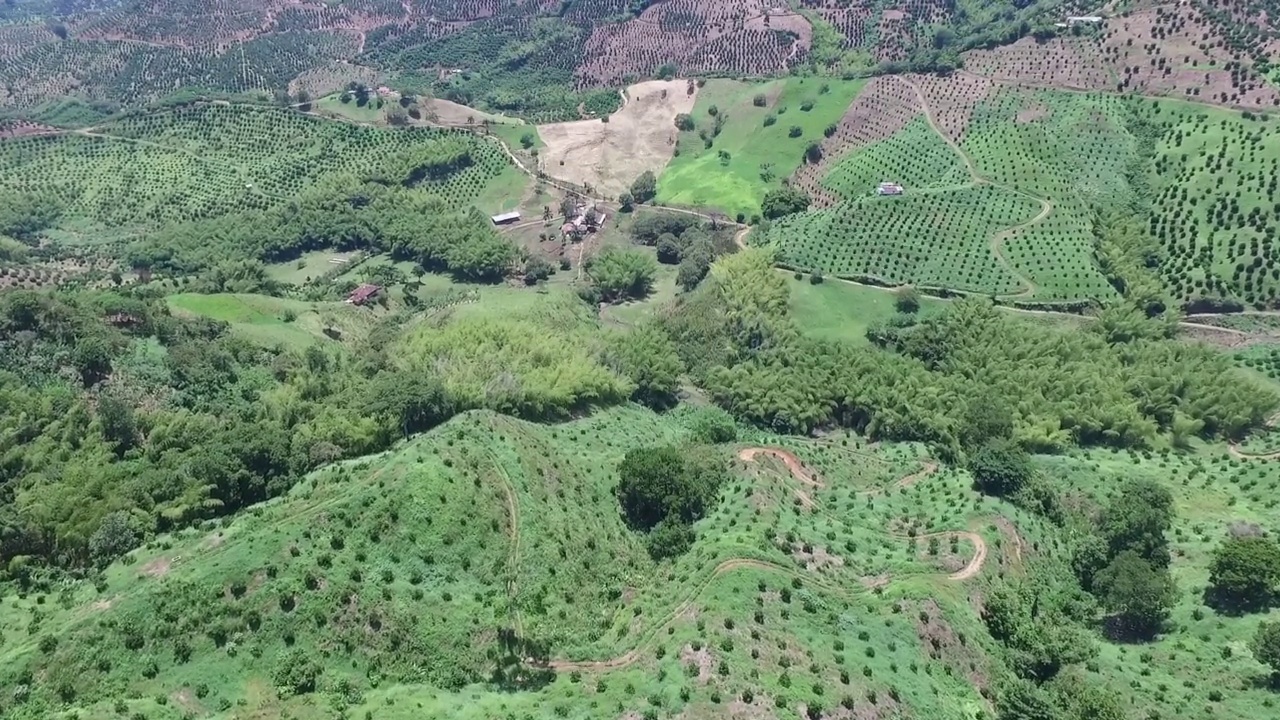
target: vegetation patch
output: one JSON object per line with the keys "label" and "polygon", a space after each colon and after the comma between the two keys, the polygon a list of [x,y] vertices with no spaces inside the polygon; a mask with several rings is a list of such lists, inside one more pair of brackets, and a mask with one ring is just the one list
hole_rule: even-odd
{"label": "vegetation patch", "polygon": [[710,80],[699,90],[698,101],[690,115],[692,126],[679,133],[678,154],[658,180],[658,202],[704,208],[746,218],[758,215],[765,194],[794,172],[804,161],[808,145],[822,142],[824,130],[839,120],[863,83],[825,78],[791,78],[761,83],[749,83],[727,80]]}

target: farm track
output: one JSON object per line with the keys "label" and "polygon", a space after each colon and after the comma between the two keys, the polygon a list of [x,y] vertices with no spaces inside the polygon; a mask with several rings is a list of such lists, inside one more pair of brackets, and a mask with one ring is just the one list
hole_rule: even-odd
{"label": "farm track", "polygon": [[508,553],[508,577],[506,587],[510,604],[513,627],[517,635],[523,635],[523,624],[516,600],[518,593],[518,580],[520,569],[520,557],[521,537],[518,499],[506,468],[491,448],[485,447],[499,478],[505,498],[505,504],[510,520],[509,534],[511,538],[511,546]]}
{"label": "farm track", "polygon": [[1054,206],[1049,198],[1041,197],[1008,185],[997,183],[980,173],[970,155],[954,140],[943,131],[936,121],[933,110],[923,92],[915,82],[905,78],[901,79],[915,92],[928,125],[938,137],[944,141],[961,160],[965,166],[974,186],[989,185],[1015,193],[1036,201],[1042,206],[1040,212],[1029,220],[1002,230],[993,235],[990,242],[990,249],[997,261],[1001,265],[1025,287],[1017,293],[1000,296],[1013,299],[1032,297],[1038,289],[1031,277],[1018,270],[1003,253],[1004,244],[1009,238],[1025,229],[1041,222],[1052,213]]}
{"label": "farm track", "polygon": [[[638,205],[636,211],[649,210],[678,213],[738,227],[733,240],[739,249],[748,249],[746,239],[753,228],[749,225],[738,223],[722,215],[679,207]],[[1246,331],[1194,322],[1192,318],[1227,317],[1241,315],[1271,316],[1280,317],[1280,310],[1272,311],[1244,310],[1239,312],[1199,313],[1190,315],[1178,324],[1183,327],[1203,329],[1247,337],[1253,334]],[[561,190],[586,196],[582,189],[547,176],[525,166],[504,141],[494,135],[480,135],[487,140],[496,143],[520,172],[536,180],[540,180]],[[92,127],[77,130],[55,129],[30,134],[45,136],[70,135],[74,134],[148,145],[161,149],[180,152],[196,157],[201,156],[189,150],[152,142],[100,133]],[[1005,307],[1014,312],[1067,319],[1092,319],[1089,315],[1075,313],[1020,307],[1010,305]],[[1052,209],[1051,201],[1010,188],[1006,188],[1042,203],[1042,211],[1036,218],[1002,232],[1017,231],[1045,218]],[[295,111],[320,120],[367,127],[384,127],[377,124],[327,116],[314,112],[303,112],[294,107]],[[832,277],[837,281],[857,286],[891,292],[906,285],[892,286],[838,277]],[[966,159],[966,167],[973,167],[971,162],[931,121],[932,115],[929,111],[930,126]],[[208,104],[259,108],[256,104],[214,100]],[[477,130],[470,124],[430,123],[434,126]],[[600,195],[589,195],[594,199],[600,201],[617,213],[617,205]],[[1000,297],[1016,299],[1027,294],[1024,292]],[[953,290],[953,288],[920,286],[926,289]],[[1019,86],[1016,82],[995,81],[1008,85]],[[1192,103],[1210,107],[1223,107],[1207,103]],[[1142,96],[1151,99],[1165,99],[1158,96]],[[1104,91],[1077,91],[1111,94]],[[996,255],[1006,266],[1002,254]],[[968,73],[964,73],[974,77],[984,77]],[[935,192],[948,188],[934,188]],[[951,188],[961,189],[968,185]]]}
{"label": "farm track", "polygon": [[[740,557],[721,560],[701,579],[687,595],[643,634],[631,650],[609,659],[591,661],[553,660],[547,665],[555,671],[592,671],[621,669],[631,666],[641,658],[643,649],[664,630],[672,625],[689,610],[697,599],[716,579],[735,570],[750,569],[776,573],[803,581],[805,585],[850,598],[874,588],[864,588],[856,592],[796,568],[754,558]],[[946,576],[949,581],[964,581],[977,575],[985,564],[988,554],[988,544],[979,534],[968,531],[943,531],[912,536],[890,533],[891,537],[920,540],[935,538],[965,538],[975,546],[975,553],[965,567]],[[749,447],[739,450],[737,457],[746,462],[754,462],[759,455],[767,455],[781,460],[795,480],[810,487],[824,487],[824,483],[792,453],[785,449],[769,447]],[[937,471],[937,463],[926,462],[923,469],[900,478],[892,487],[905,487]],[[876,493],[883,491],[878,489],[867,492]]]}
{"label": "farm track", "polygon": [[[1270,451],[1263,453],[1249,453],[1240,449],[1240,443],[1233,442],[1228,445],[1228,454],[1232,457],[1239,460],[1248,460],[1267,461],[1280,459],[1280,450]],[[1265,420],[1265,426],[1271,428],[1280,425],[1280,412]]]}

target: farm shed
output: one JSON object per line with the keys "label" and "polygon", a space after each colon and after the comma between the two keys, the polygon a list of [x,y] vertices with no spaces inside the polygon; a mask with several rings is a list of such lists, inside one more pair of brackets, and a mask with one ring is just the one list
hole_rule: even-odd
{"label": "farm shed", "polygon": [[355,305],[362,305],[377,296],[381,290],[380,286],[372,284],[360,284],[349,296],[346,302]]}
{"label": "farm shed", "polygon": [[881,182],[876,191],[878,195],[886,196],[887,195],[901,195],[904,193],[904,189],[902,185],[894,182]]}
{"label": "farm shed", "polygon": [[520,220],[521,216],[520,211],[513,211],[492,216],[491,219],[495,225],[500,225],[509,224]]}

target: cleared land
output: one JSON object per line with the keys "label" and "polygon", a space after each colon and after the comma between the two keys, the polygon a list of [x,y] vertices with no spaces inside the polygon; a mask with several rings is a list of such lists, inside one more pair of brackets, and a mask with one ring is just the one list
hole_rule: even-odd
{"label": "cleared land", "polygon": [[[367,328],[373,310],[356,308],[340,303],[315,303],[251,294],[176,294],[168,297],[167,301],[174,313],[199,316],[229,323],[234,333],[250,341],[268,347],[305,348],[316,343],[333,342],[338,338],[353,340]],[[325,334],[326,328],[331,329],[332,335]]]}
{"label": "cleared land", "polygon": [[605,196],[615,197],[627,189],[637,176],[645,171],[660,173],[670,160],[675,149],[677,132],[674,122],[676,115],[693,111],[697,88],[682,80],[644,82],[629,87],[626,91],[627,101],[621,110],[609,116],[608,121],[586,120],[538,126],[538,135],[545,146],[541,153],[543,170],[551,177],[581,186],[589,186]]}
{"label": "cleared land", "polygon": [[659,179],[658,202],[712,210],[749,217],[759,214],[763,195],[793,173],[803,163],[807,145],[823,140],[825,130],[839,120],[862,85],[862,81],[844,81],[826,78],[790,78],[762,83],[747,83],[729,80],[709,80],[701,90],[693,114],[694,129],[680,134],[678,155]]}

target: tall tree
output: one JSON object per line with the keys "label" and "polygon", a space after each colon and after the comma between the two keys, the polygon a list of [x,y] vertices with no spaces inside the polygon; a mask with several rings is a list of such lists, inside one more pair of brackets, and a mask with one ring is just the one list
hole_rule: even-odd
{"label": "tall tree", "polygon": [[1225,609],[1248,612],[1263,609],[1273,601],[1280,582],[1280,545],[1273,539],[1260,536],[1243,536],[1226,539],[1215,551],[1210,568],[1209,595],[1214,604]]}
{"label": "tall tree", "polygon": [[1119,554],[1096,577],[1094,583],[1105,608],[1114,614],[1113,628],[1120,636],[1141,639],[1149,639],[1161,631],[1176,600],[1176,590],[1167,568],[1155,565],[1134,550],[1126,550]]}
{"label": "tall tree", "polygon": [[630,192],[635,202],[639,204],[643,204],[652,200],[656,195],[656,177],[652,171],[645,171],[635,179],[630,188]]}

